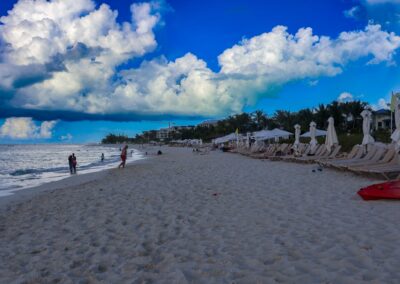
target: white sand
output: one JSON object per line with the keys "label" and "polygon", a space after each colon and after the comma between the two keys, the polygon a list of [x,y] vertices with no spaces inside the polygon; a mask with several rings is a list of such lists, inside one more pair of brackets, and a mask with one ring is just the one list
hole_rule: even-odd
{"label": "white sand", "polygon": [[378,201],[370,202],[362,201],[355,193],[361,187],[375,181],[346,173],[327,170],[311,172],[317,166],[256,160],[229,153],[212,152],[207,155],[193,154],[190,149],[163,148],[164,154],[121,170],[111,170],[78,186],[66,186],[71,180],[58,182],[66,188],[54,190],[57,186],[23,198],[0,203],[0,283],[44,283],[51,282],[74,283],[278,283],[398,283],[400,279],[400,202]]}

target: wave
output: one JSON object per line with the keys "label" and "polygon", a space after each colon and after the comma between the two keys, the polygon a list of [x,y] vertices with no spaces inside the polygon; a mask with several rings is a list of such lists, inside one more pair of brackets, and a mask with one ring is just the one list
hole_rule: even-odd
{"label": "wave", "polygon": [[56,172],[66,170],[69,168],[67,167],[58,167],[56,168],[49,168],[45,169],[41,168],[37,169],[29,169],[31,168],[26,169],[22,169],[14,170],[16,171],[10,173],[11,176],[19,176],[31,174],[38,174],[46,172]]}
{"label": "wave", "polygon": [[[56,172],[69,172],[69,168],[70,167],[66,166],[64,167],[42,168],[38,168],[18,169],[8,174],[12,176],[34,175],[45,173]],[[99,161],[97,161],[90,163],[86,165],[79,165],[79,162],[78,165],[78,170],[82,170],[89,169],[95,167],[105,167],[109,165],[110,164],[117,162],[119,159],[119,155],[113,155],[111,156],[115,159],[107,159],[109,160],[103,162]]]}

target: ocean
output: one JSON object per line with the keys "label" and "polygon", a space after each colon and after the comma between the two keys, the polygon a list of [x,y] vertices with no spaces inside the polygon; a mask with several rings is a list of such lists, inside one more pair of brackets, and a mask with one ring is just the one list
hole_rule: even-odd
{"label": "ocean", "polygon": [[[37,186],[41,184],[66,178],[70,176],[68,161],[68,156],[73,152],[77,158],[77,174],[81,174],[103,170],[109,168],[117,167],[120,162],[120,148],[116,146],[92,145],[51,144],[34,144],[32,145],[0,145],[0,197],[10,195],[21,189]],[[137,149],[129,148],[128,151],[127,163],[144,158]],[[104,153],[105,158],[103,162],[101,160],[101,153]]]}

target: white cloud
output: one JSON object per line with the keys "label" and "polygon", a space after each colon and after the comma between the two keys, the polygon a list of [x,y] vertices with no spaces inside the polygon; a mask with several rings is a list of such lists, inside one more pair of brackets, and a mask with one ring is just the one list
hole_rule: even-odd
{"label": "white cloud", "polygon": [[56,121],[43,121],[41,124],[40,128],[39,137],[42,138],[51,138],[52,136],[52,130],[56,124],[58,122]]}
{"label": "white cloud", "polygon": [[394,4],[400,4],[400,0],[365,0],[365,3],[372,5],[381,4],[389,4],[387,3]]}
{"label": "white cloud", "polygon": [[379,26],[369,26],[363,31],[343,33],[335,40],[325,37],[314,36],[310,28],[299,30],[296,35],[289,34],[285,27],[278,26],[270,32],[254,37],[226,50],[218,57],[221,68],[220,73],[215,73],[208,69],[205,62],[192,55],[188,54],[174,62],[160,61],[153,61],[145,64],[139,69],[127,71],[123,75],[123,87],[117,88],[114,98],[122,98],[128,108],[147,110],[151,112],[157,111],[164,112],[202,114],[217,114],[224,111],[239,111],[247,104],[251,103],[257,99],[258,94],[265,93],[277,86],[295,80],[307,78],[317,78],[321,76],[334,76],[342,71],[342,66],[348,62],[366,56],[371,56],[370,64],[386,61],[391,61],[394,51],[400,45],[400,38],[392,34],[381,31]]}
{"label": "white cloud", "polygon": [[[1,56],[4,62],[0,67],[0,87],[11,89],[18,83],[10,102],[15,107],[35,109],[65,110],[96,114],[130,113],[134,114],[223,115],[240,111],[247,105],[255,104],[260,97],[269,95],[278,87],[292,81],[306,79],[310,82],[316,82],[320,76],[334,76],[342,72],[343,67],[350,61],[367,58],[370,64],[384,63],[393,64],[393,57],[400,44],[400,36],[381,30],[380,25],[368,25],[364,30],[341,33],[336,39],[314,35],[311,28],[302,28],[295,34],[290,34],[285,26],[277,26],[271,31],[242,41],[226,50],[218,56],[220,71],[215,72],[208,68],[206,62],[190,53],[171,62],[163,57],[144,62],[139,68],[116,71],[120,65],[130,59],[142,56],[157,46],[153,30],[160,19],[153,3],[132,4],[132,22],[120,24],[116,21],[116,12],[104,4],[96,9],[92,0],[60,0],[46,1],[20,0],[7,16],[1,18],[0,37],[7,45]],[[22,66],[36,69],[39,76],[32,78],[26,75],[27,71]]]}
{"label": "white cloud", "polygon": [[40,126],[36,125],[32,118],[28,117],[11,117],[6,119],[4,123],[0,128],[0,137],[6,137],[14,139],[32,139],[41,138],[45,139],[47,138],[51,138],[52,134],[52,130],[58,121],[43,121]]}
{"label": "white cloud", "polygon": [[107,92],[112,84],[112,79],[118,66],[130,59],[142,56],[156,47],[157,43],[152,30],[159,20],[160,15],[152,9],[157,5],[150,3],[131,4],[132,22],[116,23],[117,12],[111,10],[108,5],[102,4],[97,10],[93,1],[89,0],[60,0],[46,1],[20,0],[6,16],[0,18],[0,43],[4,42],[0,57],[4,62],[0,67],[0,87],[11,90],[16,81],[32,81],[32,77],[27,79],[23,76],[30,71],[23,72],[19,70],[23,67],[33,72],[34,67],[41,65],[50,70],[29,88],[19,88],[13,102],[16,107],[37,108],[51,107],[53,109],[65,109],[88,112],[95,112],[90,108],[86,109],[81,105],[82,101],[90,102],[92,96],[84,97],[87,93]]}
{"label": "white cloud", "polygon": [[385,98],[381,98],[379,99],[378,99],[377,103],[373,104],[371,104],[371,107],[373,110],[388,109],[390,108],[390,99]]}
{"label": "white cloud", "polygon": [[350,18],[354,18],[356,19],[359,12],[360,12],[360,8],[359,6],[355,6],[353,7],[348,10],[346,10],[343,12],[345,17]]}
{"label": "white cloud", "polygon": [[341,93],[337,99],[338,102],[346,102],[353,101],[354,98],[352,94],[347,92],[342,92],[344,93]]}
{"label": "white cloud", "polygon": [[96,10],[94,1],[88,0],[64,0],[42,1],[25,0],[17,2],[8,15],[0,18],[0,22],[3,24],[0,28],[1,37],[9,47],[4,57],[9,62],[15,62],[19,65],[25,65],[35,63],[47,63],[53,60],[53,56],[60,54],[66,54],[68,50],[80,43],[89,48],[96,48],[101,50],[99,58],[102,63],[114,66],[133,56],[140,56],[154,48],[156,43],[152,29],[156,24],[159,18],[159,14],[151,14],[151,3],[135,4],[131,5],[132,17],[132,23],[119,24],[116,22],[117,12],[111,10],[108,5],[103,4]]}
{"label": "white cloud", "polygon": [[73,137],[69,132],[68,134],[60,136],[60,140],[65,141],[71,141]]}
{"label": "white cloud", "polygon": [[389,108],[390,101],[383,98],[380,98],[378,101],[377,107],[379,108],[377,109],[389,109],[390,107]]}
{"label": "white cloud", "polygon": [[319,82],[319,80],[310,80],[308,83],[309,86],[317,86]]}

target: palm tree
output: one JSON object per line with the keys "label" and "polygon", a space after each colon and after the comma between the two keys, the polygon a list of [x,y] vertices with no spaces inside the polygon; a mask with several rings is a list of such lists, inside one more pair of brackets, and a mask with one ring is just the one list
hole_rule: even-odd
{"label": "palm tree", "polygon": [[326,106],[323,104],[319,104],[317,108],[316,107],[314,117],[318,128],[322,128],[325,129],[325,126],[330,115],[328,111]]}
{"label": "palm tree", "polygon": [[294,124],[295,120],[295,115],[289,111],[279,110],[277,110],[274,115],[274,119],[276,123],[278,126],[287,130],[291,130]]}
{"label": "palm tree", "polygon": [[[335,122],[335,125],[338,129],[345,130],[343,126],[344,118],[343,113],[344,115],[343,110],[340,103],[336,101],[334,101],[326,106],[329,113],[329,115],[333,117]],[[326,123],[325,121],[324,130],[327,125],[327,121]]]}
{"label": "palm tree", "polygon": [[251,114],[252,119],[256,127],[255,131],[256,130],[261,130],[267,127],[267,117],[265,113],[261,110],[257,110]]}
{"label": "palm tree", "polygon": [[[304,131],[305,130],[309,128],[309,126],[310,122],[314,120],[314,116],[315,116],[311,109],[310,109],[306,108],[308,109],[303,109],[297,112],[296,117],[296,123],[298,123]],[[293,129],[293,126],[292,127]]]}

